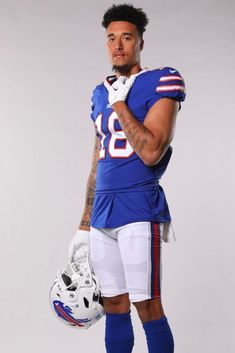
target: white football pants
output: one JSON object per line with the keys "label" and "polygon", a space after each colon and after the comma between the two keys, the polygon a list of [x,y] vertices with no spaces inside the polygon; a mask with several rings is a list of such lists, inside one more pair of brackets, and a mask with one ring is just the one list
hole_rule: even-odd
{"label": "white football pants", "polygon": [[91,227],[90,236],[90,241],[91,259],[95,273],[100,283],[102,296],[109,297],[116,296],[122,294],[129,293],[130,302],[136,302],[161,296],[161,288],[162,268],[161,255],[162,241],[169,242],[175,240],[174,232],[171,224],[156,223],[150,222],[135,222],[116,228],[105,228],[99,229]]}

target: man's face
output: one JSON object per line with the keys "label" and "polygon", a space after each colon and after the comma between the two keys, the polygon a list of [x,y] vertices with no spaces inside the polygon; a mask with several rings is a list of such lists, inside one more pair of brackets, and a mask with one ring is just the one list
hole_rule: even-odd
{"label": "man's face", "polygon": [[143,47],[143,41],[140,36],[135,25],[129,22],[123,21],[115,21],[110,23],[106,30],[107,42],[107,47],[110,60],[114,70],[121,72],[128,72],[135,65],[140,63],[140,52]]}

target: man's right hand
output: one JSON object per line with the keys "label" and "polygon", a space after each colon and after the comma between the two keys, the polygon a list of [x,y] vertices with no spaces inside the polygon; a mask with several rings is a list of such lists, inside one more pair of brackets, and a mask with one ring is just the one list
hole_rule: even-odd
{"label": "man's right hand", "polygon": [[84,257],[86,252],[89,252],[90,248],[89,238],[90,234],[90,232],[88,231],[78,229],[76,233],[72,239],[69,246],[69,260],[72,262],[74,262]]}

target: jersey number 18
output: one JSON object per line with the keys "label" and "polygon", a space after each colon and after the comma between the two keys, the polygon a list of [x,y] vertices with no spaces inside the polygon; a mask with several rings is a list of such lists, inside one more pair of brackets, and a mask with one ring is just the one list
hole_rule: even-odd
{"label": "jersey number 18", "polygon": [[[123,130],[119,130],[115,129],[115,120],[119,120],[118,119],[116,112],[112,112],[108,118],[107,121],[107,128],[110,133],[110,137],[111,136],[106,148],[105,148],[104,144],[105,140],[108,136],[102,130],[102,122],[103,114],[99,114],[95,121],[96,128],[98,133],[101,137],[100,144],[101,144],[100,155],[100,159],[104,159],[106,155],[106,150],[112,158],[126,158],[130,157],[133,152],[133,150],[131,146],[127,140]],[[116,143],[119,139],[123,141],[123,147],[118,147],[117,148]]]}

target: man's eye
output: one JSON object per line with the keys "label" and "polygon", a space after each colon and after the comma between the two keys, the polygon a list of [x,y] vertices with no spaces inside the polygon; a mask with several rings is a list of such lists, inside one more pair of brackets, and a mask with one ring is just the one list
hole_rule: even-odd
{"label": "man's eye", "polygon": [[132,38],[129,36],[125,36],[124,39],[126,40],[130,40]]}
{"label": "man's eye", "polygon": [[114,38],[108,38],[109,43],[110,42],[113,42],[114,40]]}

